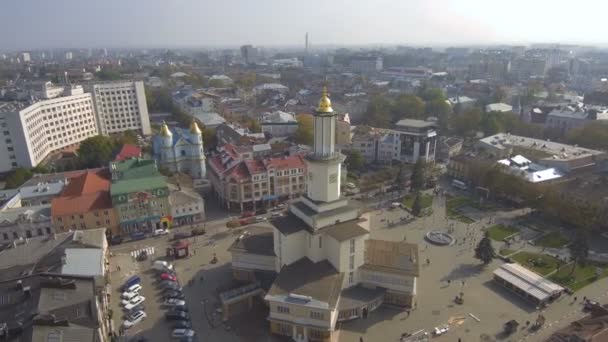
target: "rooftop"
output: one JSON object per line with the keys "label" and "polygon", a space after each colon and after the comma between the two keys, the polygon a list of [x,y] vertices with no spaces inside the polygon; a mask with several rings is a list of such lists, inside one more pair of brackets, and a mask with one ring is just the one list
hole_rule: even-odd
{"label": "rooftop", "polygon": [[560,292],[564,290],[562,287],[552,282],[516,263],[508,263],[502,265],[494,271],[494,275],[505,280],[517,288],[541,301],[545,300],[552,295]]}
{"label": "rooftop", "polygon": [[192,116],[202,123],[205,127],[212,126],[217,126],[221,124],[226,122],[226,120],[221,116],[217,113],[213,112],[210,112],[206,113],[197,113]]}
{"label": "rooftop", "polygon": [[246,231],[235,240],[229,248],[229,251],[233,251],[270,256],[275,256],[274,250],[274,246],[272,229],[267,227],[248,227]]}
{"label": "rooftop", "polygon": [[55,181],[57,182],[39,183],[35,185],[27,186],[20,186],[19,190],[21,198],[25,200],[38,197],[45,196],[54,196],[59,195],[62,191],[65,185],[64,181]]}
{"label": "rooftop", "polygon": [[604,154],[604,152],[585,148],[574,145],[569,145],[550,141],[514,135],[507,133],[500,133],[480,139],[480,143],[491,146],[495,149],[502,150],[517,146],[528,148],[536,150],[540,150],[548,154],[552,155],[552,159],[559,159],[566,160],[579,158],[583,156]]}
{"label": "rooftop", "polygon": [[119,153],[115,156],[115,161],[120,161],[125,160],[131,158],[136,158],[141,157],[141,149],[139,146],[131,144],[124,144],[121,149]]}
{"label": "rooftop", "polygon": [[365,247],[364,264],[361,268],[388,273],[394,273],[403,275],[418,276],[419,272],[418,248],[417,244],[413,244],[401,241],[387,241],[381,240],[369,239],[365,241]]}
{"label": "rooftop", "polygon": [[14,224],[18,222],[37,222],[50,221],[51,217],[51,205],[46,205],[32,206],[9,208],[0,211],[0,226],[5,225],[10,225]]}
{"label": "rooftop", "polygon": [[310,303],[316,303],[327,308],[335,308],[339,299],[343,277],[343,273],[338,273],[334,267],[326,260],[314,264],[310,259],[304,257],[287,266],[283,267],[272,286],[268,292],[268,296],[281,297],[286,301],[290,302],[290,295],[297,295],[292,297],[294,304],[307,304],[306,297],[310,298]]}
{"label": "rooftop", "polygon": [[104,209],[108,209],[112,207],[111,199],[109,193],[111,183],[106,169],[98,171],[88,171],[76,177],[72,178],[59,197],[52,199],[52,211],[54,216],[61,216],[79,213],[84,213],[96,210]]}

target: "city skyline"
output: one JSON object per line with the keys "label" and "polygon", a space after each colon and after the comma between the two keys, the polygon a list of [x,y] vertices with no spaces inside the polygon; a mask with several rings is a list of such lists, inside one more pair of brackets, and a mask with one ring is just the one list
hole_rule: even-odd
{"label": "city skyline", "polygon": [[[490,3],[478,0],[452,1],[448,0],[418,1],[381,0],[373,2],[356,2],[336,1],[328,3],[318,0],[301,3],[286,3],[275,0],[254,3],[241,0],[212,3],[184,0],[168,2],[158,0],[122,2],[117,0],[101,2],[81,2],[70,0],[57,3],[27,0],[4,4],[4,10],[0,16],[0,30],[16,33],[0,38],[0,48],[8,50],[64,47],[191,47],[234,46],[249,44],[265,46],[304,46],[304,34],[309,32],[311,46],[345,45],[390,45],[403,44],[436,46],[459,45],[552,43],[606,45],[606,40],[598,26],[608,5],[587,0],[577,1],[577,8],[594,8],[584,16],[573,16],[571,5],[563,0],[526,2],[522,0],[515,0],[500,8]],[[71,19],[63,21],[56,20],[63,17]],[[25,17],[29,23],[24,25]]]}

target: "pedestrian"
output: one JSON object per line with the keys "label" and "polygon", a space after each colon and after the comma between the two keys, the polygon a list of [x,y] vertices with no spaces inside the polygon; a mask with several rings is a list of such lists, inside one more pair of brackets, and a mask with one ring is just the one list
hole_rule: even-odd
{"label": "pedestrian", "polygon": [[426,262],[427,266],[431,265],[430,264],[430,259],[428,258],[427,257]]}
{"label": "pedestrian", "polygon": [[449,278],[447,281],[448,286],[450,286],[451,282],[451,281]]}
{"label": "pedestrian", "polygon": [[526,321],[526,326],[529,326],[530,322],[531,321]]}
{"label": "pedestrian", "polygon": [[462,342],[461,338],[458,338],[458,342]]}
{"label": "pedestrian", "polygon": [[583,298],[583,302],[586,302],[587,301],[587,297],[585,295]]}
{"label": "pedestrian", "polygon": [[578,301],[577,300],[577,296],[574,297],[574,302]]}
{"label": "pedestrian", "polygon": [[363,337],[360,337],[359,341],[362,342],[364,342]]}

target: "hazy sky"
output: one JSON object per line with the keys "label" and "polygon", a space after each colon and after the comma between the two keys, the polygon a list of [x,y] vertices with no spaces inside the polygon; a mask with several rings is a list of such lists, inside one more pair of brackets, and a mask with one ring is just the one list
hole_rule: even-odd
{"label": "hazy sky", "polygon": [[605,44],[608,40],[605,17],[608,12],[608,0],[340,0],[1,0],[0,8],[0,49],[20,49],[42,47],[137,47],[238,45],[246,43],[257,45],[288,45],[303,44],[305,31],[310,33],[312,43],[317,45],[334,44],[429,44],[519,43],[540,42],[586,43]]}

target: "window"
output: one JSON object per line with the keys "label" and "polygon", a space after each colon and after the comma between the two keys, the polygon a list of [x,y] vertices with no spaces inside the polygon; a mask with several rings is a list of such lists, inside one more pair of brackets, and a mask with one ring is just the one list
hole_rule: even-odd
{"label": "window", "polygon": [[352,269],[350,270],[354,269],[354,260],[355,256],[353,255],[351,255],[349,259],[349,269]]}
{"label": "window", "polygon": [[41,228],[38,228],[37,230],[37,234],[38,236],[42,236],[43,234],[43,232]]}
{"label": "window", "polygon": [[46,227],[46,232],[47,234],[51,234],[51,228],[50,227]]}
{"label": "window", "polygon": [[351,254],[355,253],[355,239],[351,239],[350,242],[350,252]]}
{"label": "window", "polygon": [[289,313],[289,308],[287,307],[281,306],[277,306],[277,312],[282,313],[290,314]]}
{"label": "window", "polygon": [[18,239],[19,237],[17,232],[13,232],[13,237],[14,239]]}
{"label": "window", "polygon": [[8,240],[9,238],[8,233],[3,233],[3,236],[4,240]]}
{"label": "window", "polygon": [[310,317],[311,319],[322,320],[324,319],[324,314],[321,312],[311,311],[310,313]]}
{"label": "window", "polygon": [[30,230],[26,230],[26,236],[27,238],[31,238],[32,236],[32,234]]}
{"label": "window", "polygon": [[348,277],[349,284],[352,284],[354,281],[354,272],[349,272],[349,279]]}
{"label": "window", "polygon": [[318,240],[318,244],[319,248],[322,248],[322,236],[319,236]]}

